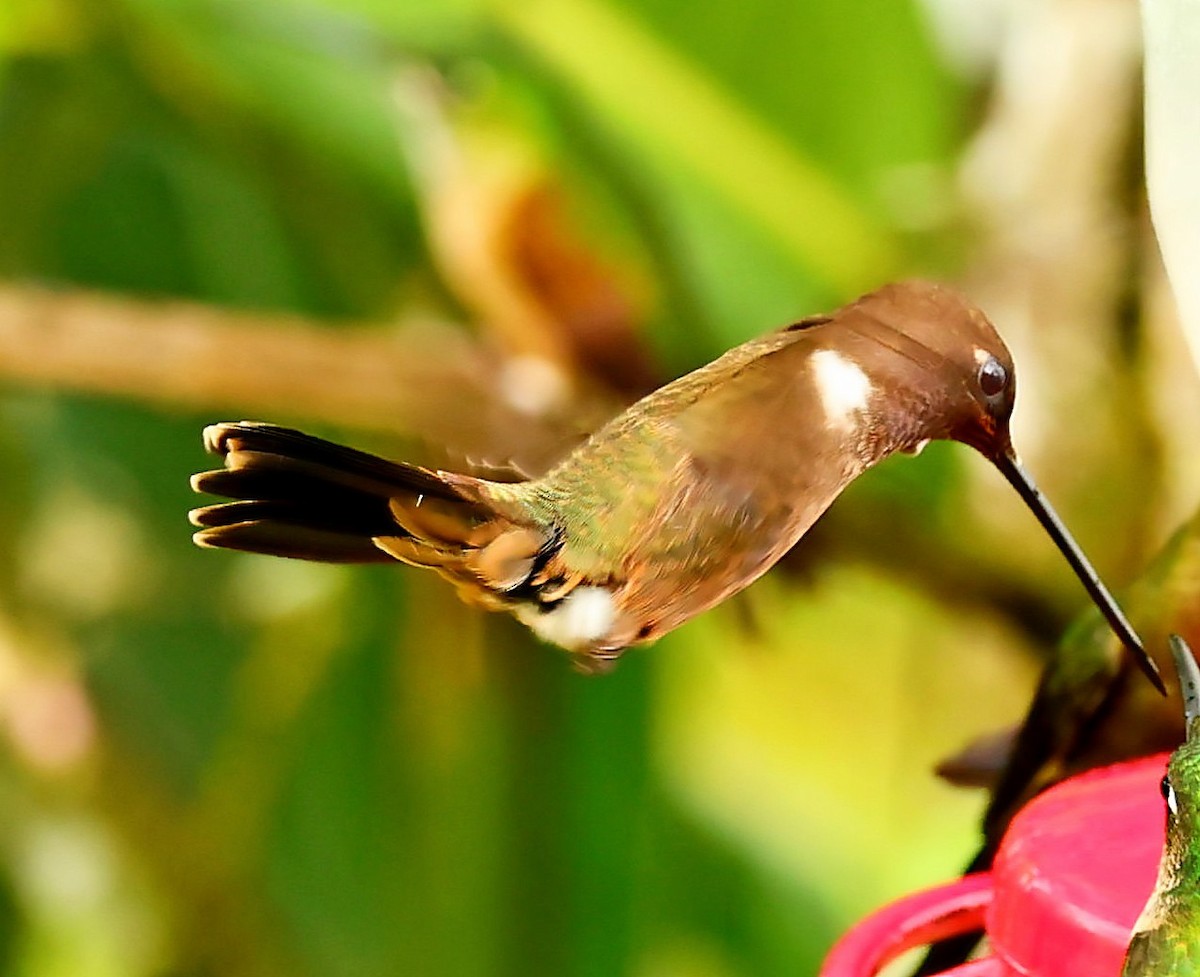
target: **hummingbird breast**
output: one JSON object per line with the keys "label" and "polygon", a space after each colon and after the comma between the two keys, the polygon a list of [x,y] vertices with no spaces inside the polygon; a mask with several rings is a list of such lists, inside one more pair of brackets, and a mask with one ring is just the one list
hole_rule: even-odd
{"label": "hummingbird breast", "polygon": [[[542,480],[520,487],[535,520],[558,527],[563,544],[553,560],[563,574],[577,576],[581,585],[610,597],[606,607],[596,594],[572,606],[570,619],[609,625],[604,635],[594,639],[595,650],[611,652],[659,637],[754,581],[791,548],[851,480],[892,447],[874,428],[873,385],[867,373],[855,360],[819,343],[819,328],[810,333],[774,334],[741,348],[640,402],[601,431]],[[540,622],[527,611],[518,615],[548,638],[569,616],[557,606],[541,613],[562,612],[562,618]]]}

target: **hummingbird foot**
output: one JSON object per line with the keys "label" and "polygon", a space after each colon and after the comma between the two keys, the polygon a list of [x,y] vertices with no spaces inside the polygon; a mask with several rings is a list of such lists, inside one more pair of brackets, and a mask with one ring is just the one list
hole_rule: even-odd
{"label": "hummingbird foot", "polygon": [[573,665],[576,671],[583,675],[592,676],[600,676],[609,674],[614,670],[619,659],[624,652],[624,648],[617,649],[592,649],[582,652],[577,652],[572,655]]}

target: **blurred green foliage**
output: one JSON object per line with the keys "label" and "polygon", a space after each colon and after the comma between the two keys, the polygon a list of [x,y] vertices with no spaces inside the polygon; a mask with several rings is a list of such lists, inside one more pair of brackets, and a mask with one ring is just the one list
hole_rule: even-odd
{"label": "blurred green foliage", "polygon": [[[330,568],[194,550],[185,523],[202,424],[246,411],[228,390],[204,404],[105,387],[97,374],[40,379],[9,368],[0,407],[0,973],[25,977],[243,974],[606,977],[768,977],[811,973],[836,934],[879,900],[951,871],[968,847],[978,800],[933,784],[922,771],[966,735],[1019,712],[1028,642],[1008,607],[932,586],[895,554],[924,532],[957,577],[987,536],[955,529],[978,517],[955,449],[887,467],[848,499],[841,527],[889,554],[814,539],[832,569],[808,569],[810,587],[774,578],[598,679],[585,679],[510,621],[479,618],[436,581],[396,568]],[[616,362],[644,357],[661,380],[753,334],[833,304],[903,271],[955,276],[970,238],[955,190],[957,160],[979,120],[976,86],[948,68],[913,0],[695,5],[674,0],[539,0],[527,3],[237,0],[14,0],[0,12],[0,277],[52,297],[83,289],[303,316],[331,332],[371,319],[382,337],[413,318],[447,320],[483,349],[585,348],[593,306],[570,318],[584,281],[616,328]],[[556,332],[548,340],[530,315],[506,332],[489,272],[531,294],[535,258]],[[577,388],[632,394],[580,353],[556,363]],[[296,401],[272,420],[307,422],[360,442],[354,422]],[[1054,621],[1078,598],[1066,577],[1026,584]],[[386,449],[435,452],[399,420]],[[555,204],[526,239],[518,227],[544,191]],[[261,345],[232,343],[229,361],[261,355]]]}

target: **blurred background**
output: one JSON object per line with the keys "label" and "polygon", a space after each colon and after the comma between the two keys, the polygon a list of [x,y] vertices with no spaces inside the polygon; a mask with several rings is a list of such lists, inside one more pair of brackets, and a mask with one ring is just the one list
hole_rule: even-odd
{"label": "blurred background", "polygon": [[1026,462],[1111,585],[1125,585],[1200,497],[1200,394],[1149,230],[1143,182],[1138,8],[1128,0],[754,0],[707,4],[668,0],[4,0],[0,19],[0,974],[33,977],[420,975],[424,977],[770,977],[809,974],[844,927],[883,900],[953,875],[973,850],[983,797],[939,783],[930,769],[972,737],[1021,718],[1041,660],[1085,599],[1074,577],[996,472],[962,446],[937,445],[864,476],[782,565],[746,593],[592,679],[510,620],[466,609],[440,580],[409,569],[330,567],[194,549],[186,516],[206,422],[266,418],[427,464],[542,470],[624,403],[741,341],[906,274],[951,280],[989,311],[1020,365],[1015,440]]}

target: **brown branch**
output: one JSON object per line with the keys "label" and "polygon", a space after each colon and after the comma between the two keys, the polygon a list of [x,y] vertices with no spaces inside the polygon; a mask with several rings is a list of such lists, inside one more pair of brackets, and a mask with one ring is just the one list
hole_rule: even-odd
{"label": "brown branch", "polygon": [[83,292],[61,292],[11,285],[0,287],[0,378],[59,390],[117,395],[169,407],[210,409],[219,414],[332,423],[421,439],[491,462],[510,461],[540,470],[611,409],[595,396],[571,391],[572,381],[549,364],[510,360],[452,326],[432,322],[373,325],[321,326],[299,317],[235,312],[186,302],[155,302]]}

